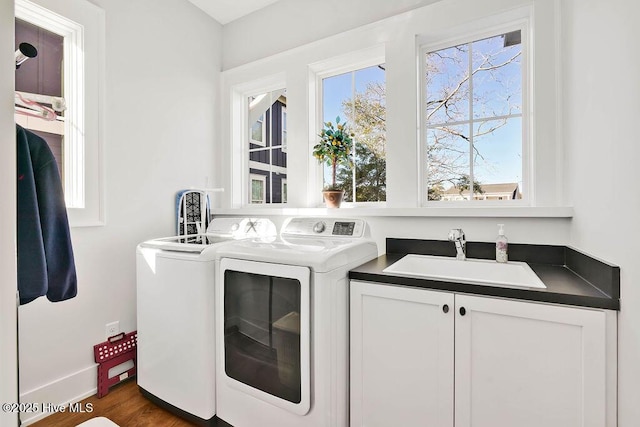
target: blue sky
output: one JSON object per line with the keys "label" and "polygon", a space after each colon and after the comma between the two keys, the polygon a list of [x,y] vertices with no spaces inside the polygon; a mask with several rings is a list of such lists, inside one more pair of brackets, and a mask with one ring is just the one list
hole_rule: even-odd
{"label": "blue sky", "polygon": [[[491,183],[522,182],[522,119],[518,117],[509,119],[495,133],[474,139],[475,147],[485,159],[477,158],[474,168],[474,175],[476,180],[486,184]],[[522,105],[521,86],[521,68],[518,62],[500,68],[498,73],[482,72],[473,76],[474,98],[490,99],[483,104],[474,101],[474,117],[506,114],[505,99],[509,95],[511,104]],[[385,81],[385,72],[376,66],[323,79],[323,121],[335,122],[336,116],[340,116],[342,122],[347,119],[342,107],[343,100],[351,99],[353,91],[353,80],[355,76],[355,91],[363,92],[369,82]],[[441,76],[434,80],[430,90],[434,92],[456,83],[467,71],[468,59],[462,55],[459,63],[449,61]],[[482,53],[501,51],[503,38],[498,36],[473,43],[474,55],[473,59],[475,68],[483,59]],[[501,63],[511,58],[522,46],[516,45],[494,57],[492,63]],[[469,111],[468,100],[458,105],[460,114],[453,119],[457,120],[467,120]],[[448,55],[460,54],[453,47],[440,52]],[[433,117],[441,121],[448,121],[445,115],[436,113]],[[329,180],[329,171],[325,170],[325,181]],[[515,91],[505,90],[505,86],[514,87]],[[468,124],[464,133],[468,134]],[[468,159],[463,162],[468,166]]]}

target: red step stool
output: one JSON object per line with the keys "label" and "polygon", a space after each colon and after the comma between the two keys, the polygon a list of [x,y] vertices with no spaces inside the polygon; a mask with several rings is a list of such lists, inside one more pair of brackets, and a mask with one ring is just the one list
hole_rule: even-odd
{"label": "red step stool", "polygon": [[[137,330],[126,334],[122,333],[108,338],[107,341],[94,345],[94,354],[95,362],[99,364],[97,374],[97,396],[100,398],[108,394],[110,387],[136,374],[137,358],[136,346],[137,342]],[[109,370],[130,360],[133,361],[134,366],[119,375],[109,378]]]}

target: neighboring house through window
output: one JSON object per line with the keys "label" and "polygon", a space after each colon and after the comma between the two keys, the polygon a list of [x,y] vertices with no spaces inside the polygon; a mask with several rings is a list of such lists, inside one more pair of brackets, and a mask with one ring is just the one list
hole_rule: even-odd
{"label": "neighboring house through window", "polygon": [[286,195],[282,192],[287,188],[281,184],[287,178],[287,153],[283,150],[286,134],[286,121],[284,117],[286,110],[286,89],[280,89],[248,97],[249,150],[248,148],[249,195],[251,204],[262,203],[269,204],[286,202]]}
{"label": "neighboring house through window", "polygon": [[250,204],[261,204],[265,203],[266,197],[266,175],[250,174]]}

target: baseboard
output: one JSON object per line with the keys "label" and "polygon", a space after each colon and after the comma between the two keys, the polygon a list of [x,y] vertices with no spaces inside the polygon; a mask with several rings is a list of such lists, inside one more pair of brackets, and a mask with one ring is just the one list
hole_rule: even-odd
{"label": "baseboard", "polygon": [[94,365],[61,378],[32,390],[24,392],[20,394],[20,401],[30,412],[21,412],[20,417],[22,426],[27,426],[52,414],[56,408],[65,408],[66,412],[70,410],[69,404],[78,402],[97,393],[97,364]]}

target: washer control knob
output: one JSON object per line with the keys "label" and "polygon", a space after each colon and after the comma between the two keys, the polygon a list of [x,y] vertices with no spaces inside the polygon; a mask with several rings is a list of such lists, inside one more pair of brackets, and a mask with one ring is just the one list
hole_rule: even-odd
{"label": "washer control knob", "polygon": [[324,222],[320,221],[321,222],[318,222],[313,225],[313,230],[314,232],[319,234],[325,231],[326,227],[326,225]]}

